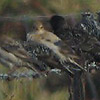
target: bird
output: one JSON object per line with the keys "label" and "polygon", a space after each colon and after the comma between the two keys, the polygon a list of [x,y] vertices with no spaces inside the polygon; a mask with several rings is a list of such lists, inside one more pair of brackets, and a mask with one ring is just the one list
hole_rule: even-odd
{"label": "bird", "polygon": [[[58,36],[60,38],[65,41],[69,41],[67,40],[69,35],[68,31],[72,34],[71,35],[69,39],[70,42],[74,42],[73,46],[74,46],[75,49],[74,49],[77,53],[79,56],[79,52],[84,59],[81,59],[85,61],[83,62],[86,63],[88,61],[88,63],[90,63],[89,61],[97,61],[98,59],[97,54],[94,53],[97,52],[98,52],[99,55],[99,50],[100,52],[98,45],[99,45],[99,41],[96,39],[97,38],[88,33],[90,31],[88,30],[86,30],[86,32],[82,26],[83,29],[79,28],[79,26],[74,28],[75,29],[70,29],[69,27],[69,31],[68,28],[68,26],[65,26],[65,21],[63,17],[61,16],[52,16],[50,20],[51,25],[54,31],[54,34]],[[82,75],[79,75],[78,71],[74,77],[75,78],[79,78],[76,80],[74,79],[75,83],[81,85],[79,84],[83,81],[81,81],[82,77],[79,77]],[[86,19],[87,20],[88,20],[86,17],[86,15],[88,18],[90,15],[87,14],[89,13],[85,13],[85,14],[85,18],[84,15],[82,15],[84,20]],[[95,22],[96,21],[92,20],[92,17],[93,17],[91,14],[91,19],[90,17],[91,21],[89,22],[90,25],[90,23],[91,22],[92,23],[95,25],[94,21]],[[84,22],[87,23],[83,25],[87,25],[87,26],[84,26],[88,29],[87,27],[88,27],[88,24],[87,21],[86,21]],[[83,93],[79,93],[81,94],[82,97],[83,95]],[[79,92],[81,90],[78,90],[78,94]],[[89,27],[91,28],[92,27],[91,25]],[[94,49],[97,48],[97,50]],[[86,67],[88,67],[87,65]],[[78,76],[77,74],[78,72]],[[80,82],[78,82],[79,80]],[[62,33],[63,32],[65,33]],[[82,88],[81,89],[82,91]]]}
{"label": "bird", "polygon": [[[94,18],[93,14],[89,12],[85,12],[81,14],[82,16],[82,17],[81,21],[77,24],[73,30],[73,34],[74,42],[76,43],[75,48],[77,53],[78,51],[78,55],[79,53],[83,53],[81,54],[83,55],[85,60],[87,61],[87,59],[89,63],[90,62],[94,60],[94,61],[99,62],[99,50],[100,52],[99,47],[100,43],[99,39],[99,35],[100,31],[99,33],[99,28],[97,23],[95,19]],[[98,49],[95,49],[96,48]]]}
{"label": "bird", "polygon": [[54,32],[53,33],[63,40],[64,42],[68,42],[66,43],[71,45],[72,43],[73,45],[73,41],[72,38],[73,40],[72,30],[70,26],[68,24],[63,16],[57,15],[53,15],[50,19],[49,21]]}
{"label": "bird", "polygon": [[87,34],[85,34],[85,31],[84,34],[82,34],[80,33],[84,33],[79,30],[79,28],[76,28],[75,24],[73,27],[71,26],[67,23],[66,22],[65,20],[62,16],[56,15],[52,16],[50,19],[50,23],[54,31],[55,36],[56,35],[64,41],[64,43],[68,44],[73,49],[80,59],[80,64],[84,65],[85,62],[83,53],[81,51],[78,45],[82,44],[80,43],[84,41],[85,37],[87,37]]}
{"label": "bird", "polygon": [[75,26],[78,28],[82,31],[90,35],[92,35],[96,37],[97,38],[99,38],[100,31],[99,33],[100,28],[98,28],[98,24],[94,17],[93,13],[89,12],[84,12],[80,15],[82,15],[82,20]]}
{"label": "bird", "polygon": [[95,37],[90,37],[90,36],[86,39],[87,40],[83,42],[85,43],[81,44],[81,47],[82,51],[86,52],[91,55],[94,61],[99,63],[100,61],[100,41]]}
{"label": "bird", "polygon": [[76,56],[74,51],[67,45],[58,37],[54,34],[53,33],[46,30],[44,28],[41,22],[39,21],[40,22],[36,22],[35,26],[32,32],[28,33],[27,36],[27,42],[26,40],[24,48],[29,52],[32,57],[36,57],[41,61],[45,63],[52,68],[57,68],[67,72],[71,75],[73,76],[74,75],[74,71],[73,71],[74,69],[84,71],[84,67],[83,69],[78,63],[77,64],[75,60],[79,59],[78,56]]}
{"label": "bird", "polygon": [[[55,15],[51,17],[50,22],[55,34],[60,38],[66,43],[68,44],[68,42],[71,47],[80,58],[81,64],[82,62],[84,66],[86,66],[85,64],[86,62],[91,63],[89,62],[94,61],[98,62],[99,60],[99,46],[98,48],[99,43],[98,39],[92,35],[89,34],[89,26],[92,29],[91,23],[93,23],[94,26],[93,26],[96,31],[97,25],[96,27],[96,23],[93,17],[93,14],[89,12],[86,12],[81,14],[82,15],[82,19],[74,28],[70,28],[69,30],[68,26],[70,25],[66,25],[65,19],[61,16]],[[71,33],[70,36],[69,35],[69,31]],[[96,47],[97,49],[94,48]],[[68,35],[69,37],[68,39]]]}
{"label": "bird", "polygon": [[[40,61],[34,58],[31,58],[31,56],[29,54],[23,47],[24,42],[22,41],[15,40],[10,37],[3,35],[5,36],[0,37],[0,45],[1,43],[0,48],[0,63],[5,66],[11,68],[10,72],[8,73],[12,72],[11,73],[17,70],[18,68],[25,67],[32,70],[33,71],[37,73],[43,75],[41,74],[46,74],[41,72],[44,71],[46,68],[45,69],[46,65],[42,65],[44,64]],[[42,68],[40,69],[37,67],[41,66]]]}

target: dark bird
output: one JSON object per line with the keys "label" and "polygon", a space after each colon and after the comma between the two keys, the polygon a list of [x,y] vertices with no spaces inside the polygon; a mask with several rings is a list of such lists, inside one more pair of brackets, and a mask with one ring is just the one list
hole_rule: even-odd
{"label": "dark bird", "polygon": [[[16,68],[25,67],[32,70],[37,73],[41,73],[41,71],[45,69],[45,64],[44,66],[42,62],[38,60],[38,62],[35,58],[31,58],[29,54],[23,47],[23,42],[19,41],[17,41],[11,38],[6,36],[2,36],[0,39],[0,45],[1,43],[0,48],[0,63],[4,65],[4,66],[11,67],[12,67],[11,72],[14,71],[16,71]],[[41,66],[42,68],[41,70],[37,67]]]}
{"label": "dark bird", "polygon": [[76,54],[77,52],[77,56],[78,55],[80,59],[80,63],[84,65],[84,61],[85,63],[84,58],[84,57],[81,53],[80,49],[78,45],[82,44],[80,43],[84,41],[83,35],[87,37],[86,35],[88,34],[81,34],[82,32],[78,29],[80,28],[74,28],[75,26],[74,27],[70,26],[62,16],[55,15],[51,17],[50,22],[51,25],[54,31],[54,35],[55,34],[60,38],[67,44],[71,46],[70,47],[75,51]]}
{"label": "dark bird", "polygon": [[71,39],[73,39],[72,30],[71,28],[66,21],[64,17],[57,15],[55,15],[50,18],[50,23],[55,35],[56,35],[60,38],[65,42],[67,42],[67,44],[71,44],[69,45],[73,44],[73,40]]}
{"label": "dark bird", "polygon": [[[75,50],[78,55],[79,56],[83,57],[84,63],[87,69],[88,68],[90,69],[91,68],[89,67],[91,64],[91,63],[95,62],[96,63],[100,63],[100,41],[95,37],[91,35],[86,34],[88,33],[83,32],[83,33],[77,30],[75,31],[74,32],[75,36],[74,34],[74,40],[77,45],[74,47]],[[95,65],[94,65],[92,66],[91,67],[92,68],[94,69],[98,67]],[[88,65],[88,64],[90,65],[88,66]]]}
{"label": "dark bird", "polygon": [[[99,47],[98,45],[100,44],[98,40],[97,38],[96,40],[97,35],[96,34],[98,31],[97,27],[98,29],[97,23],[94,18],[93,14],[89,12],[84,12],[86,13],[82,13],[82,20],[73,28],[67,27],[70,25],[66,24],[66,23],[65,19],[61,16],[56,15],[51,17],[50,22],[55,34],[60,38],[66,43],[70,45],[73,50],[74,48],[75,53],[77,53],[77,54],[80,58],[80,60],[83,65],[87,62],[90,63],[92,61],[100,62],[99,61]],[[94,34],[96,35],[94,38]],[[70,33],[72,34],[69,34]],[[96,48],[98,49],[95,49]]]}
{"label": "dark bird", "polygon": [[98,24],[96,20],[95,19],[93,14],[89,12],[86,12],[82,13],[82,19],[76,26],[76,28],[80,29],[81,31],[87,33],[89,35],[96,36],[94,37],[99,38],[100,34],[100,27],[99,29]]}
{"label": "dark bird", "polygon": [[68,73],[73,75],[73,73],[75,69],[84,70],[75,60],[79,59],[78,56],[76,56],[74,51],[67,45],[58,37],[54,34],[45,30],[44,31],[43,25],[39,22],[37,22],[33,32],[28,33],[27,38],[27,42],[25,42],[26,45],[24,47],[30,54],[32,57],[38,57],[36,58],[50,66],[52,68],[57,68],[68,72]]}
{"label": "dark bird", "polygon": [[96,21],[95,20],[92,14],[93,13],[87,12],[83,13],[82,14],[82,19],[76,26],[73,30],[73,35],[74,41],[76,45],[75,44],[74,48],[77,54],[82,56],[84,58],[84,62],[88,62],[89,63],[95,61],[95,62],[99,62],[100,60],[99,51],[100,53],[100,48],[99,33],[99,28]]}

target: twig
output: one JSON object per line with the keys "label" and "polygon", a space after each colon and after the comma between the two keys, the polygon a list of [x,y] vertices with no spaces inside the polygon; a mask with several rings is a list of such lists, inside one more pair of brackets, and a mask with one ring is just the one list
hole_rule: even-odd
{"label": "twig", "polygon": [[[15,21],[19,21],[32,20],[37,20],[42,19],[49,18],[53,15],[47,16],[34,16],[24,15],[20,16],[22,15],[15,17],[8,16],[6,17],[4,16],[0,16],[0,21],[13,21],[11,22]],[[81,13],[74,13],[72,14],[63,15],[59,14],[59,15],[63,17],[74,16],[76,16],[80,14]]]}

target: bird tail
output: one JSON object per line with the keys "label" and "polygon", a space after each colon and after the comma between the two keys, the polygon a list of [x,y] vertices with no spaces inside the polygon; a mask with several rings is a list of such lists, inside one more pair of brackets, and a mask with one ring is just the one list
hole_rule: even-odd
{"label": "bird tail", "polygon": [[63,68],[72,76],[74,76],[74,74],[76,71],[85,72],[86,70],[75,62],[66,62],[66,60],[63,64]]}

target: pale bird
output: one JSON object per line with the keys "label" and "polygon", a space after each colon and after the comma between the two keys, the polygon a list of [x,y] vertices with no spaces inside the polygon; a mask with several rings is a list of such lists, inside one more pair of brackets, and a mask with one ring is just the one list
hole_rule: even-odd
{"label": "pale bird", "polygon": [[75,60],[79,59],[78,56],[76,56],[74,51],[66,44],[58,37],[54,34],[45,30],[41,22],[37,22],[33,31],[33,32],[28,33],[27,38],[27,42],[24,44],[26,44],[25,47],[28,52],[30,52],[31,56],[36,56],[37,58],[38,59],[50,66],[55,67],[53,68],[58,68],[68,72],[71,74],[73,74],[73,70],[77,69],[82,70],[84,70]]}

